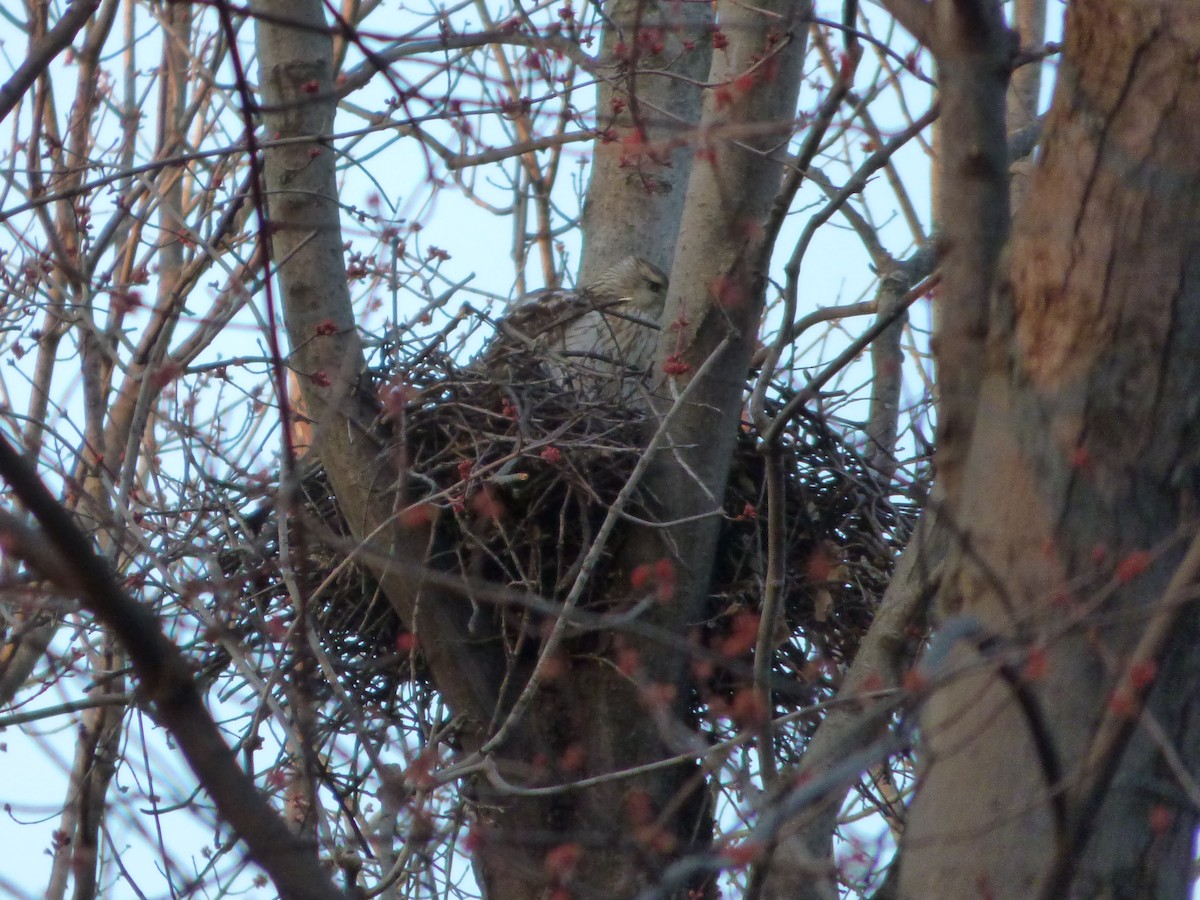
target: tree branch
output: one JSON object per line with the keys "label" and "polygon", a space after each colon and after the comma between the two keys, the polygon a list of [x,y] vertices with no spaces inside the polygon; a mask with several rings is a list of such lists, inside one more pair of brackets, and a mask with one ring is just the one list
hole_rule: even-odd
{"label": "tree branch", "polygon": [[[887,720],[881,714],[895,705],[884,698],[865,705],[860,701],[874,692],[898,688],[903,673],[911,664],[916,644],[909,630],[926,612],[940,580],[947,535],[936,527],[936,515],[931,508],[922,518],[901,557],[868,632],[844,678],[832,706],[810,739],[796,774],[801,781],[819,775],[835,764],[848,748],[877,739],[886,728]],[[794,865],[796,860],[831,858],[832,838],[844,793],[832,792],[821,798],[798,828],[786,830],[768,858],[774,861],[767,884],[770,897],[796,897],[829,896],[806,869]]]}
{"label": "tree branch", "polygon": [[99,7],[101,0],[73,0],[59,19],[37,46],[33,47],[14,73],[0,89],[0,121],[5,119],[25,93],[56,56],[69,45]]}
{"label": "tree branch", "polygon": [[[164,634],[151,610],[126,594],[65,509],[51,495],[28,461],[0,434],[0,475],[43,529],[35,533],[9,513],[0,522],[5,535],[15,536],[19,547],[39,542],[57,558],[53,566],[38,573],[71,595],[113,633],[129,655],[146,699],[155,711],[157,720],[170,732],[219,813],[246,844],[251,858],[262,866],[283,896],[316,900],[342,897],[318,864],[314,847],[294,837],[240,767],[210,716],[195,685],[192,669]],[[49,556],[32,552],[25,561],[34,567],[48,564]]]}

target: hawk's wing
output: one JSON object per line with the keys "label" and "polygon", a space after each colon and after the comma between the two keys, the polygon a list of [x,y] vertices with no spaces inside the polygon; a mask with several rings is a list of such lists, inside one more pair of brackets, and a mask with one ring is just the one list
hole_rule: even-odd
{"label": "hawk's wing", "polygon": [[540,347],[553,344],[566,328],[595,308],[586,293],[566,291],[559,289],[546,289],[525,295],[497,323],[498,334],[514,339],[527,346]]}
{"label": "hawk's wing", "polygon": [[566,291],[559,289],[547,289],[522,296],[496,323],[496,333],[479,358],[478,363],[493,375],[515,376],[522,373],[528,377],[543,364],[552,364],[551,359],[559,356],[562,349],[564,336],[571,326],[594,309],[585,293]]}

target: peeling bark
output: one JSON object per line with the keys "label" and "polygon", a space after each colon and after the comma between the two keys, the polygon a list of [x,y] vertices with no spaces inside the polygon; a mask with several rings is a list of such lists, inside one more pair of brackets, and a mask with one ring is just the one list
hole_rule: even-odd
{"label": "peeling bark", "polygon": [[[1064,58],[1042,153],[992,307],[978,409],[969,433],[944,436],[959,442],[963,476],[947,501],[960,549],[943,606],[951,621],[974,622],[985,639],[960,643],[956,663],[964,669],[935,692],[922,721],[928,763],[904,840],[900,893],[903,897],[960,896],[964,888],[990,897],[1187,897],[1197,810],[1187,792],[1199,761],[1196,642],[1200,631],[1194,610],[1166,589],[1190,539],[1199,487],[1200,371],[1194,351],[1200,340],[1200,171],[1194,149],[1200,145],[1200,5],[1155,3],[1115,4],[1094,0],[1071,5]],[[1147,628],[1157,629],[1134,688],[1123,674],[1134,653],[1147,654]],[[1094,736],[1115,722],[1117,738],[1105,749]]]}

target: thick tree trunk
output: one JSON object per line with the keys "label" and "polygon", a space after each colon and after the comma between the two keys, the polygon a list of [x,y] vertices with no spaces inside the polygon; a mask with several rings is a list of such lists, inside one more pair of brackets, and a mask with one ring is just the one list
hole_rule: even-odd
{"label": "thick tree trunk", "polygon": [[585,242],[579,282],[586,285],[620,259],[636,253],[668,271],[673,257],[695,150],[695,133],[699,125],[704,81],[709,71],[713,44],[708,33],[713,11],[707,4],[664,4],[635,0],[612,0],[604,6],[609,23],[601,45],[601,61],[610,63],[611,78],[599,84],[597,126],[610,132],[594,144],[591,178],[581,224]]}
{"label": "thick tree trunk", "polygon": [[[1191,542],[1200,482],[1196,448],[1200,431],[1200,158],[1200,4],[1082,0],[1070,6],[1065,52],[1042,155],[994,298],[977,413],[971,432],[945,436],[960,441],[961,477],[952,483],[945,507],[961,549],[944,595],[945,633],[960,636],[924,714],[925,769],[902,847],[902,897],[1187,897],[1197,813],[1192,778],[1200,753],[1198,622],[1184,591],[1167,587]],[[1189,587],[1195,572],[1178,576]]]}
{"label": "thick tree trunk", "polygon": [[[267,133],[283,137],[310,137],[312,141],[271,148],[262,154],[273,262],[279,265],[278,279],[292,352],[286,363],[297,375],[308,416],[313,420],[313,440],[354,536],[369,541],[381,585],[409,628],[418,633],[422,651],[445,698],[473,728],[491,719],[503,668],[486,653],[466,653],[463,645],[481,642],[468,634],[469,604],[445,598],[419,577],[430,541],[427,528],[397,526],[396,514],[405,504],[395,491],[398,475],[395,461],[382,450],[370,427],[376,412],[355,389],[365,361],[351,306],[343,256],[333,152],[324,144],[333,127],[332,43],[320,2],[297,3],[259,0],[254,7],[267,15],[255,23]],[[395,560],[395,565],[377,565],[380,557]],[[278,384],[281,398],[288,393],[283,379]]]}

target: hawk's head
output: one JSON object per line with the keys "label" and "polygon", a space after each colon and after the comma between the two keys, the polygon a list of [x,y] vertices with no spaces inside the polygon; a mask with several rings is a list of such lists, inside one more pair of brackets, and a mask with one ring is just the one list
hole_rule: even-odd
{"label": "hawk's head", "polygon": [[668,276],[643,257],[629,256],[613,265],[591,284],[586,287],[598,306],[608,304],[628,304],[631,310],[645,314],[652,321],[656,322],[664,307],[668,286]]}

